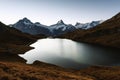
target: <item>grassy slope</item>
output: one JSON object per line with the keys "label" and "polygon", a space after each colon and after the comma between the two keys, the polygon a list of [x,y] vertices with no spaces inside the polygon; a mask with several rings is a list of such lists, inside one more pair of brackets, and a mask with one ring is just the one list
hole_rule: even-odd
{"label": "grassy slope", "polygon": [[71,71],[66,70],[59,67],[43,63],[38,63],[41,65],[35,65],[35,63],[33,67],[33,65],[27,65],[23,63],[16,63],[0,62],[0,74],[4,74],[2,75],[0,75],[0,80],[93,80],[92,77],[88,76],[84,76],[79,73],[80,74],[76,74]]}
{"label": "grassy slope", "polygon": [[81,42],[81,41],[84,42],[92,43],[101,45],[115,47],[120,48],[120,35],[119,37],[120,33],[120,13],[117,14],[117,15],[106,21],[99,25],[94,28],[87,30],[77,30],[71,33],[69,33],[65,34],[59,37],[64,38],[66,38]]}
{"label": "grassy slope", "polygon": [[77,73],[79,74],[80,71],[80,75],[82,72],[84,75],[88,75],[93,77],[97,79],[95,80],[120,80],[120,67],[111,67],[97,66],[92,66],[94,67],[89,67],[89,68],[78,71]]}
{"label": "grassy slope", "polygon": [[2,75],[0,75],[0,80],[120,80],[120,67],[109,67],[97,66],[93,66],[86,69],[83,69],[78,71],[66,69],[53,65],[40,62],[37,62],[37,61],[32,65],[27,65],[23,63],[13,62],[15,63],[11,62],[0,62],[0,74],[4,74]]}

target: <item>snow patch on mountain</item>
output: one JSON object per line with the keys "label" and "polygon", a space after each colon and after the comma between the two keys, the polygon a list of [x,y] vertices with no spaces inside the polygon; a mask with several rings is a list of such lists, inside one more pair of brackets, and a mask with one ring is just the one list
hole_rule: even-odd
{"label": "snow patch on mountain", "polygon": [[44,25],[38,22],[32,23],[34,22],[32,22],[28,19],[26,18],[24,18],[20,20],[19,21],[12,25],[9,25],[25,33],[33,34],[34,35],[39,34],[43,34],[49,36],[56,36],[69,32],[73,31],[77,29],[89,29],[94,27],[99,24],[103,22],[104,21],[99,20],[101,21],[93,21],[89,23],[81,23],[77,22],[76,25],[68,24],[66,24],[62,21],[64,20],[59,20],[57,23],[49,26]]}
{"label": "snow patch on mountain", "polygon": [[76,28],[79,29],[89,29],[94,27],[97,26],[97,25],[102,23],[103,21],[104,20],[100,20],[98,21],[93,21],[89,23],[80,23],[78,21],[75,25]]}

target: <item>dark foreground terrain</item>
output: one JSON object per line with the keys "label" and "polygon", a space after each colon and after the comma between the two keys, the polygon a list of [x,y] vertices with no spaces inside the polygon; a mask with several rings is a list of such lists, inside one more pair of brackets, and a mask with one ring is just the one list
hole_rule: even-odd
{"label": "dark foreground terrain", "polygon": [[[91,80],[93,79],[88,76],[83,76],[79,73],[80,74],[75,74],[74,72],[70,71],[68,71],[59,67],[43,63],[37,62],[37,64],[36,63],[32,65],[27,65],[23,63],[19,63],[17,62],[15,63],[11,62],[13,63],[9,62],[10,63],[6,62],[0,62],[0,74],[4,74],[2,75],[0,75],[0,80]],[[37,65],[38,63],[40,65]]]}
{"label": "dark foreground terrain", "polygon": [[57,66],[44,63],[40,62],[37,62],[37,61],[32,65],[28,65],[24,63],[16,62],[0,62],[0,80],[120,80],[120,67],[110,67],[96,66],[90,67],[86,69],[81,69],[83,70],[78,71],[67,69],[62,68]]}

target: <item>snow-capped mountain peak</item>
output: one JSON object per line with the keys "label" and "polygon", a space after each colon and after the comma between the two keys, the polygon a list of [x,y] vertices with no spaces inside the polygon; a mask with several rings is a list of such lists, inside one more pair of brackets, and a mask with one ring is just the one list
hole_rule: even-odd
{"label": "snow-capped mountain peak", "polygon": [[38,22],[33,23],[38,26],[40,26],[42,25]]}
{"label": "snow-capped mountain peak", "polygon": [[38,22],[35,22],[34,25],[42,27],[47,27],[47,26],[42,24]]}
{"label": "snow-capped mountain peak", "polygon": [[26,25],[32,25],[33,24],[30,20],[25,17],[25,18],[22,19],[17,22],[18,23],[24,23]]}
{"label": "snow-capped mountain peak", "polygon": [[84,24],[82,23],[76,22],[75,26],[82,25]]}
{"label": "snow-capped mountain peak", "polygon": [[30,20],[25,17],[21,20],[25,21],[29,21]]}
{"label": "snow-capped mountain peak", "polygon": [[56,23],[59,24],[66,24],[62,21],[64,20],[60,20]]}
{"label": "snow-capped mountain peak", "polygon": [[35,35],[38,34],[46,34],[46,35],[50,34],[49,30],[46,26],[41,24],[38,22],[34,23],[29,20],[30,19],[24,18],[20,20],[11,26],[23,32]]}
{"label": "snow-capped mountain peak", "polygon": [[66,24],[62,21],[64,20],[60,20],[55,24],[48,26],[42,24],[38,22],[34,23],[30,21],[30,20],[25,17],[26,18],[24,18],[20,20],[16,23],[12,25],[11,26],[23,32],[35,35],[38,34],[43,34],[49,36],[55,36],[63,34],[69,32],[73,31],[77,29],[88,29],[92,28],[97,25],[101,23],[102,22],[104,21],[93,21],[89,23],[81,23],[77,22],[76,25],[68,24]]}
{"label": "snow-capped mountain peak", "polygon": [[40,22],[36,22],[33,24],[40,24]]}

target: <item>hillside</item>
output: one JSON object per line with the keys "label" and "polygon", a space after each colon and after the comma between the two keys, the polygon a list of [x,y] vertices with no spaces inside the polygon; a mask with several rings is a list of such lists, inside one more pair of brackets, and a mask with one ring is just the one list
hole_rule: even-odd
{"label": "hillside", "polygon": [[14,28],[12,28],[8,26],[7,26],[4,24],[0,22],[0,38],[1,36],[0,41],[0,60],[2,61],[6,60],[9,61],[13,60],[11,61],[19,61],[19,58],[20,60],[20,61],[24,59],[22,59],[17,56],[17,54],[22,54],[31,49],[31,47],[29,47],[30,44],[34,42],[39,38],[43,38],[45,36],[37,35],[39,36],[34,36],[27,34],[25,34],[19,31]]}
{"label": "hillside", "polygon": [[94,77],[95,79],[96,80],[120,80],[120,75],[119,77],[120,73],[120,67],[111,67],[97,66],[92,66],[86,69],[81,70],[76,73],[80,74],[79,73],[81,74],[82,72],[84,75],[88,75]]}
{"label": "hillside", "polygon": [[80,29],[70,33],[65,34],[61,36],[58,37],[62,38],[66,38],[74,40],[80,42],[84,42],[97,44],[107,46],[120,48],[120,35],[119,37],[120,33],[120,13],[119,13],[113,17],[110,19],[109,19],[101,24],[91,29],[85,30],[80,30]]}
{"label": "hillside", "polygon": [[43,63],[38,63],[42,65],[28,65],[21,63],[14,63],[0,62],[0,74],[4,74],[2,75],[0,75],[0,80],[94,80],[88,76],[83,76],[79,74],[79,75],[72,73],[72,71],[66,70],[59,67]]}
{"label": "hillside", "polygon": [[36,41],[37,37],[35,37],[31,35],[23,33],[20,31],[14,28],[7,26],[4,24],[0,22],[0,37],[3,37],[1,38],[0,38],[0,42],[5,43],[19,44],[29,44],[27,43],[34,41],[32,42]]}
{"label": "hillside", "polygon": [[36,61],[33,65],[27,65],[23,63],[13,62],[15,63],[11,62],[0,62],[0,74],[4,74],[2,75],[0,75],[0,80],[119,80],[120,78],[120,68],[118,67],[110,67],[96,66],[88,67],[90,68],[75,71],[75,70],[66,69],[53,65],[40,62]]}

